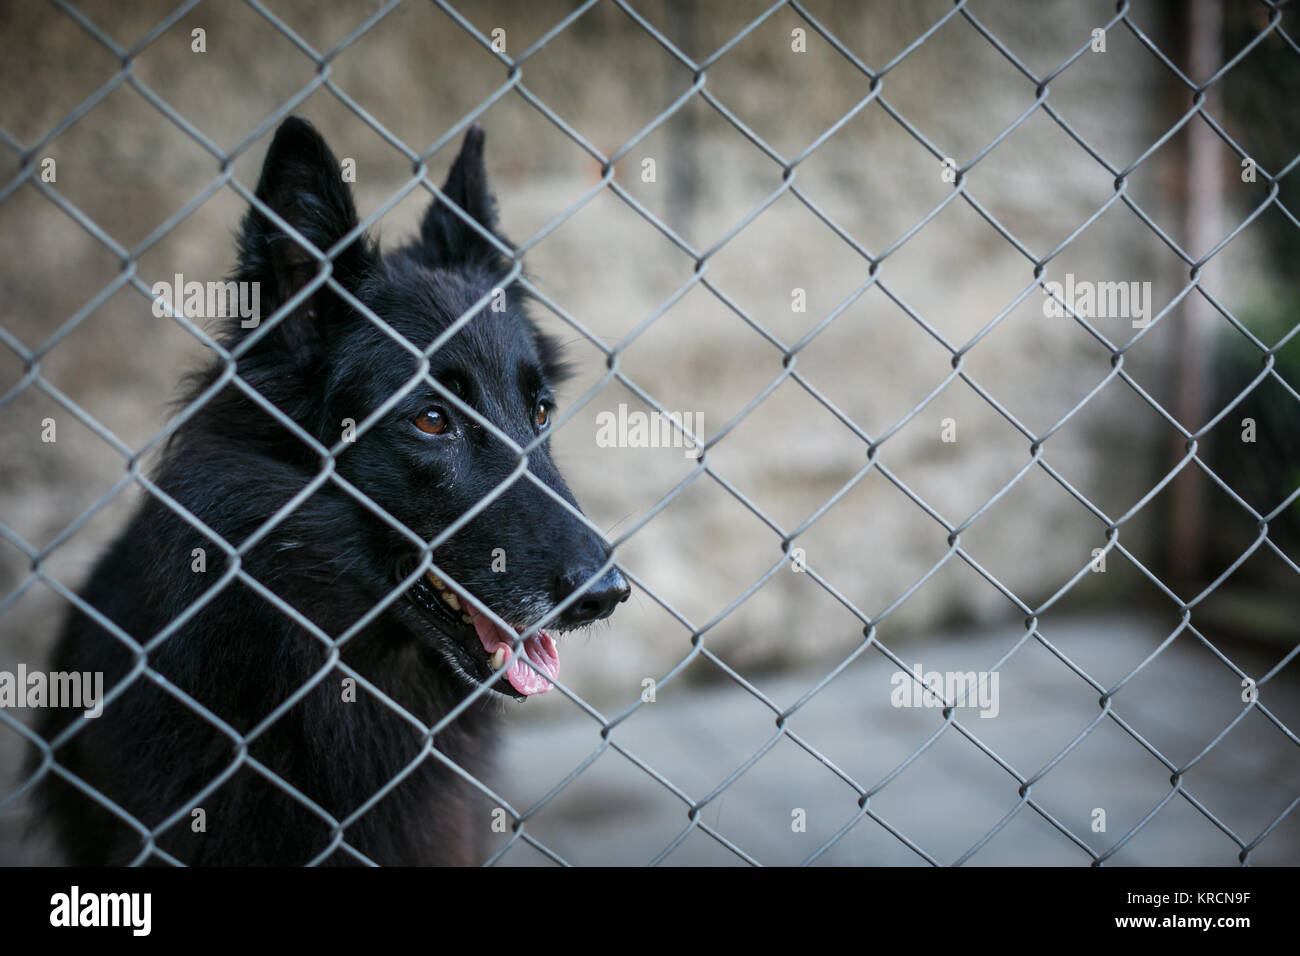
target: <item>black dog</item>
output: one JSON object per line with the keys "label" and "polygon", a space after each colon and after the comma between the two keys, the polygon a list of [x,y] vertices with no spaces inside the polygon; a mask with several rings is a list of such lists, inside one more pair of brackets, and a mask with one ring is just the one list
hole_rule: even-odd
{"label": "black dog", "polygon": [[[589,528],[550,457],[546,435],[562,370],[557,347],[527,319],[512,269],[482,165],[483,132],[471,127],[442,191],[461,211],[435,199],[414,242],[386,256],[360,231],[352,199],[334,155],[309,123],[292,117],[275,133],[256,193],[262,203],[330,259],[331,278],[402,337],[407,346],[319,279],[325,264],[255,206],[242,221],[236,281],[260,284],[263,320],[250,329],[232,318],[219,339],[237,360],[219,359],[192,379],[181,407],[194,409],[168,442],[155,485],[193,520],[153,493],[95,568],[80,596],[141,646],[162,637],[146,654],[75,608],[55,649],[51,670],[105,672],[105,688],[127,684],[97,720],[51,711],[38,729],[48,741],[75,721],[81,727],[52,754],[57,768],[36,752],[28,768],[46,771],[35,796],[71,863],[181,862],[190,864],[467,863],[478,861],[478,837],[491,831],[493,813],[467,775],[483,779],[504,699],[548,690],[559,666],[554,640],[545,630],[516,639],[539,621],[560,632],[606,617],[630,592],[603,538]],[[419,378],[421,353],[481,300],[486,304],[429,355],[428,377]],[[430,729],[484,682],[492,686],[430,738]],[[429,545],[495,491],[500,492],[430,552]],[[108,807],[59,772],[60,767],[113,803]],[[289,314],[276,323],[272,312],[306,291]]]}

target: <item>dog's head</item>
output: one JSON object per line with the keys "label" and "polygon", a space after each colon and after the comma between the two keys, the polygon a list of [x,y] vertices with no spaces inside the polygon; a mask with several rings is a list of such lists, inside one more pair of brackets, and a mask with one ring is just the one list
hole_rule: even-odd
{"label": "dog's head", "polygon": [[[340,165],[319,134],[307,122],[291,117],[280,127],[268,152],[256,194],[261,203],[329,259],[329,283],[324,283],[325,260],[255,206],[246,215],[239,239],[239,280],[260,283],[263,323],[288,302],[293,309],[272,327],[245,332],[264,337],[240,364],[268,363],[311,386],[289,385],[268,397],[329,448],[355,423],[354,439],[337,455],[336,468],[345,481],[428,544],[455,527],[428,557],[381,514],[365,522],[367,555],[389,571],[389,586],[414,579],[388,613],[419,639],[433,642],[447,665],[471,686],[483,682],[517,698],[547,690],[559,667],[553,634],[606,618],[629,593],[629,586],[612,562],[609,545],[585,520],[550,455],[549,433],[555,414],[555,387],[564,375],[557,346],[527,317],[510,247],[496,231],[495,203],[486,183],[482,130],[471,127],[441,192],[424,215],[418,239],[386,256],[362,231]],[[548,630],[538,630],[513,652],[517,634],[542,622]],[[388,329],[372,321],[349,297],[382,319]],[[422,353],[428,356],[428,376],[420,376]]]}

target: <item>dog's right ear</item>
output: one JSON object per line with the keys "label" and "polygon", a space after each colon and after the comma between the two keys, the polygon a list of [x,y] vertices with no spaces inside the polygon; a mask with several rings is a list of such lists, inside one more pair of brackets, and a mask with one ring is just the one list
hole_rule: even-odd
{"label": "dog's right ear", "polygon": [[[359,224],[350,190],[343,181],[340,165],[322,137],[309,122],[295,116],[285,120],[276,132],[265,159],[255,196],[324,255]],[[239,280],[260,282],[261,315],[266,318],[309,283],[324,269],[324,262],[254,206],[244,216],[238,242]],[[349,314],[348,304],[326,285],[321,285],[281,321],[274,332],[288,349],[303,362],[315,354],[335,326]],[[349,293],[353,291],[377,261],[377,255],[368,238],[361,234],[331,257],[331,274]]]}

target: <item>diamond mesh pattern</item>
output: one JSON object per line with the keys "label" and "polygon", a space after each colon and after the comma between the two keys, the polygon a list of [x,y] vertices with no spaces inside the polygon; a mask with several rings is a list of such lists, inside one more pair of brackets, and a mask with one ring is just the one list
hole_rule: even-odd
{"label": "diamond mesh pattern", "polygon": [[[1294,744],[1296,733],[1265,702],[1267,685],[1300,651],[1299,644],[1255,681],[1261,693],[1189,761],[1165,755],[1112,707],[1126,686],[1174,641],[1196,641],[1241,679],[1249,676],[1198,629],[1193,611],[1255,552],[1266,550],[1299,576],[1300,568],[1270,536],[1269,526],[1300,497],[1300,486],[1268,513],[1259,512],[1209,467],[1199,442],[1253,390],[1270,381],[1300,403],[1300,395],[1275,367],[1275,356],[1300,329],[1298,324],[1276,343],[1261,341],[1198,281],[1204,266],[1270,208],[1298,228],[1300,221],[1278,198],[1280,181],[1295,170],[1300,154],[1278,169],[1257,169],[1268,195],[1210,249],[1182,248],[1129,193],[1127,180],[1187,124],[1204,123],[1239,157],[1249,156],[1206,108],[1207,94],[1258,43],[1275,36],[1300,56],[1300,45],[1283,29],[1281,4],[1262,3],[1266,16],[1256,37],[1202,83],[1193,80],[1133,21],[1126,1],[1101,28],[1129,33],[1187,92],[1187,109],[1160,138],[1127,165],[1103,154],[1053,105],[1049,87],[1088,52],[1091,37],[1046,74],[1033,71],[961,1],[885,65],[873,67],[796,0],[775,2],[711,54],[693,60],[627,0],[608,0],[694,78],[688,89],[612,152],[601,151],[526,85],[529,60],[602,0],[586,0],[518,55],[506,55],[452,3],[434,0],[436,7],[500,62],[500,85],[426,148],[403,142],[334,81],[331,62],[403,3],[385,2],[333,48],[319,51],[259,0],[246,4],[317,67],[309,82],[231,150],[222,150],[131,68],[136,58],[199,3],[189,0],[127,47],[71,2],[50,1],[121,62],[118,72],[33,143],[22,143],[0,126],[0,150],[17,159],[18,173],[0,184],[0,204],[24,187],[34,189],[117,257],[119,275],[34,349],[0,325],[0,342],[22,362],[22,378],[0,398],[0,409],[31,388],[49,397],[120,455],[125,470],[117,483],[41,548],[0,522],[0,536],[30,559],[30,576],[0,602],[0,617],[32,585],[41,581],[116,637],[136,655],[136,670],[106,694],[107,707],[136,680],[153,681],[221,730],[240,754],[227,770],[155,829],[145,826],[58,763],[52,753],[80,728],[75,723],[56,740],[43,740],[3,710],[0,721],[46,754],[44,765],[4,801],[11,806],[46,774],[58,774],[131,826],[142,839],[138,863],[153,858],[180,864],[156,844],[154,836],[185,818],[241,766],[251,767],[281,787],[331,826],[334,837],[315,862],[341,851],[369,863],[347,840],[347,828],[402,781],[399,774],[349,817],[336,819],[248,753],[248,745],[337,668],[413,723],[416,719],[340,659],[339,650],[431,565],[427,562],[345,633],[329,636],[240,567],[240,558],[322,485],[332,482],[409,538],[426,555],[502,492],[499,488],[431,543],[422,541],[346,481],[333,466],[346,443],[323,447],[239,377],[240,355],[313,289],[325,283],[398,341],[402,338],[325,272],[239,346],[229,351],[182,315],[171,318],[225,362],[224,375],[140,447],[133,447],[42,375],[41,362],[108,298],[128,287],[151,299],[150,287],[136,269],[142,256],[217,191],[229,189],[275,218],[233,174],[233,163],[316,91],[326,90],[410,163],[413,173],[361,225],[368,229],[411,192],[438,195],[425,163],[504,97],[516,94],[598,165],[603,175],[559,215],[519,244],[512,276],[547,309],[604,356],[606,372],[557,424],[563,424],[611,383],[620,383],[654,410],[669,410],[625,371],[621,357],[638,338],[692,289],[704,289],[785,356],[778,375],[707,439],[696,467],[617,537],[616,547],[629,539],[695,482],[714,482],[767,527],[781,550],[764,573],[708,621],[692,621],[624,567],[630,581],[693,635],[688,653],[659,683],[667,683],[696,659],[708,660],[769,711],[773,724],[768,739],[706,793],[688,792],[618,741],[613,732],[644,704],[607,717],[562,683],[557,690],[602,727],[598,746],[534,805],[515,807],[483,782],[455,767],[508,813],[513,830],[489,863],[523,841],[561,865],[568,862],[531,832],[528,822],[608,749],[625,757],[686,809],[682,829],[651,862],[659,863],[695,832],[705,834],[749,864],[759,862],[701,814],[783,739],[800,747],[851,790],[857,802],[841,826],[806,858],[812,863],[867,818],[931,864],[969,861],[1020,812],[1037,814],[1097,865],[1118,853],[1169,801],[1183,801],[1234,842],[1243,863],[1296,806],[1298,798],[1258,832],[1236,832],[1200,799],[1184,777],[1254,710]],[[799,734],[791,718],[862,655],[881,654],[906,673],[911,665],[881,640],[880,625],[949,562],[963,562],[1025,617],[1025,633],[990,669],[996,671],[1030,641],[1044,648],[1097,694],[1097,714],[1057,753],[1038,767],[1015,767],[981,739],[978,726],[958,718],[957,700],[945,701],[942,723],[922,745],[880,779],[857,779]],[[976,32],[1021,75],[1032,98],[1021,114],[955,170],[951,192],[888,247],[871,251],[798,183],[799,167],[858,113],[876,103],[940,165],[945,153],[888,101],[889,73],[953,21]],[[702,636],[785,568],[801,535],[874,470],[941,528],[948,544],[942,559],[873,617],[810,565],[806,573],[861,623],[863,641],[791,706],[779,705],[707,646]],[[1117,204],[1125,207],[1188,267],[1186,286],[1130,339],[1114,340],[1062,300],[1066,313],[1112,356],[1110,373],[1052,426],[1037,432],[1020,421],[967,371],[966,356],[1024,300],[1047,292],[1051,262]],[[1154,651],[1116,682],[1098,681],[1055,645],[1038,621],[1089,573],[1090,561],[1041,604],[1026,603],[963,547],[962,535],[1034,469],[1051,478],[1106,528],[1106,555],[1131,562],[1176,609],[1181,622]],[[221,582],[161,632],[135,640],[45,569],[49,557],[131,484],[161,499],[219,547],[229,561]],[[216,172],[209,183],[137,245],[126,247],[40,175],[39,160],[46,147],[117,89],[131,88],[209,156]],[[140,464],[218,390],[232,384],[320,457],[319,476],[244,543],[225,542],[153,483]],[[236,580],[253,589],[331,651],[321,671],[245,735],[149,667],[149,653],[178,632],[223,587]],[[690,278],[623,338],[610,345],[524,276],[518,261],[601,193],[608,190],[694,263]],[[739,221],[705,248],[693,244],[616,181],[615,165],[692,100],[706,104],[771,161],[777,185]],[[867,81],[867,94],[797,155],[784,154],[743,122],[708,84],[708,71],[771,16],[791,10]],[[711,259],[778,199],[795,198],[864,262],[866,280],[797,341],[785,342],[750,314],[708,274]],[[713,465],[709,452],[786,382],[802,389],[861,442],[862,468],[806,520],[788,527],[778,523]],[[805,348],[874,285],[949,354],[950,370],[935,389],[889,429],[871,435],[825,395],[798,364]],[[1026,280],[1016,297],[968,341],[951,341],[888,286],[879,266],[951,204],[965,204],[1025,259]],[[1030,455],[1006,483],[962,521],[951,523],[895,473],[882,449],[944,389],[958,378],[1024,438]],[[1034,251],[1003,225],[979,199],[978,166],[984,157],[1038,113],[1047,116],[1113,180],[1113,193],[1056,248]],[[1108,514],[1068,481],[1049,461],[1050,439],[1105,387],[1122,382],[1183,438],[1186,453],[1124,514]],[[945,735],[958,735],[1014,780],[1018,803],[955,860],[940,861],[874,808],[871,800]],[[1258,349],[1261,368],[1245,390],[1196,429],[1187,428],[1134,378],[1127,361],[1130,352],[1190,297],[1202,300]],[[1238,559],[1198,594],[1178,594],[1121,541],[1123,528],[1186,468],[1201,472],[1249,516],[1258,533]],[[1169,789],[1142,819],[1100,851],[1036,800],[1034,787],[1103,723],[1117,726],[1169,772]],[[424,354],[403,342],[423,362],[407,389],[426,379],[428,355],[487,304],[486,298],[467,312]],[[451,764],[431,741],[470,701],[432,727],[420,727],[428,744],[407,769],[428,758]],[[402,397],[400,393],[356,427],[360,436]],[[310,250],[326,265],[335,250]]]}

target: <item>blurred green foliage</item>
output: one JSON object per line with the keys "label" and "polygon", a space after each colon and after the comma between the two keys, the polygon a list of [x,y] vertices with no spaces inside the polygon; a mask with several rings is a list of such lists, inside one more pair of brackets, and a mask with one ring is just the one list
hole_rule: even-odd
{"label": "blurred green foliage", "polygon": [[[1267,515],[1300,487],[1300,311],[1300,171],[1299,167],[1278,181],[1276,202],[1286,209],[1268,208],[1255,222],[1271,277],[1254,288],[1246,306],[1233,312],[1237,319],[1270,350],[1277,348],[1273,376],[1264,377],[1218,427],[1209,460],[1214,471],[1259,512]],[[1273,30],[1223,78],[1224,128],[1261,169],[1276,174],[1300,156],[1300,54]],[[1214,383],[1218,410],[1230,403],[1263,372],[1267,355],[1225,321],[1217,350]],[[1224,56],[1233,56],[1267,27],[1269,12],[1263,5],[1241,4],[1225,7]],[[1300,501],[1298,497],[1268,526],[1271,540],[1295,559],[1300,561]],[[1241,521],[1241,508],[1225,499],[1223,507],[1234,512],[1233,520],[1219,524],[1237,530],[1223,535],[1218,543],[1225,556],[1240,554],[1242,543],[1252,541],[1258,532]],[[1266,198],[1271,185],[1262,177],[1233,214],[1245,217]],[[1241,440],[1246,418],[1255,422],[1255,443]],[[1282,24],[1290,33],[1297,25],[1297,16],[1288,15]],[[1274,560],[1267,566],[1283,567]]]}

